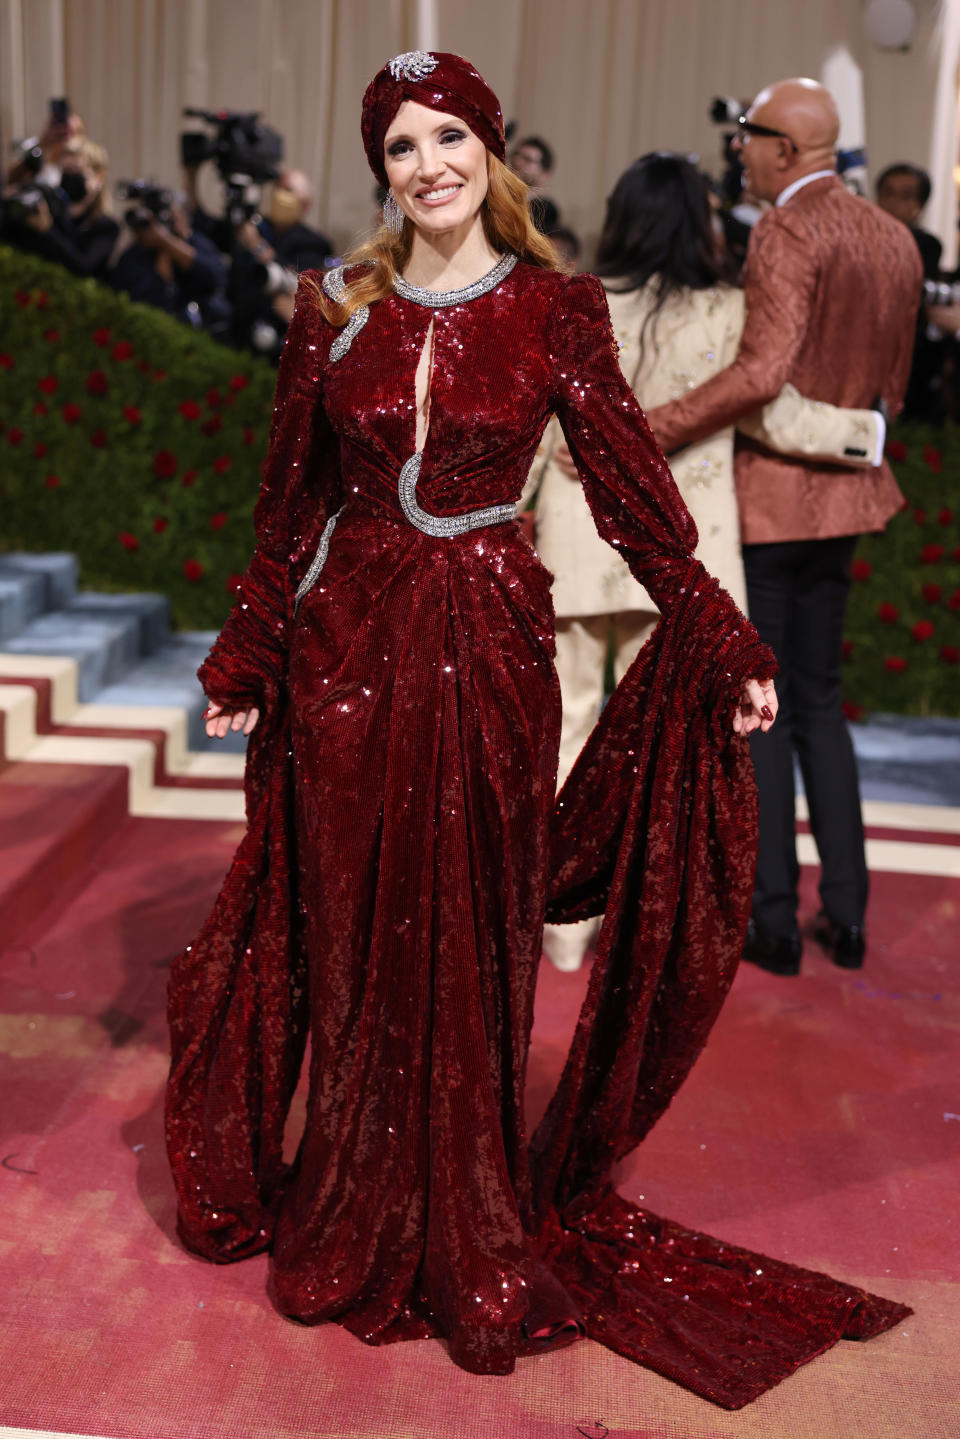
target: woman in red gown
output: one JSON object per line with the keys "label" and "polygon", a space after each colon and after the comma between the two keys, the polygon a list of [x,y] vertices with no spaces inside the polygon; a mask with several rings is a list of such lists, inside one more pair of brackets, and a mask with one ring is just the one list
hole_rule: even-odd
{"label": "woman in red gown", "polygon": [[[736,968],[749,909],[756,838],[752,777],[744,734],[773,720],[772,656],[695,557],[696,531],[617,362],[603,290],[592,276],[561,276],[527,220],[523,192],[505,169],[501,109],[479,74],[458,56],[412,52],[385,65],[365,94],[362,136],[375,175],[391,187],[390,220],[349,269],[303,279],[280,370],[253,557],[236,606],[202,671],[213,732],[252,730],[247,769],[248,829],[207,926],[173,968],[169,1006],[173,1052],[166,1125],[184,1244],[207,1258],[229,1262],[269,1247],[276,1306],[304,1322],[335,1320],[369,1343],[441,1335],[456,1362],[477,1373],[509,1373],[516,1357],[585,1333],[730,1408],[743,1404],[840,1337],[878,1332],[907,1312],[861,1291],[686,1231],[629,1204],[612,1190],[610,1172],[663,1111],[703,1044]],[[622,554],[664,614],[657,631],[617,690],[555,805],[560,715],[548,575],[513,517],[545,421],[558,413],[599,531]],[[605,913],[589,989],[559,1088],[536,1134],[526,1135],[523,1096],[542,924]],[[294,1164],[282,1164],[283,1127],[310,1034],[307,1122]]]}

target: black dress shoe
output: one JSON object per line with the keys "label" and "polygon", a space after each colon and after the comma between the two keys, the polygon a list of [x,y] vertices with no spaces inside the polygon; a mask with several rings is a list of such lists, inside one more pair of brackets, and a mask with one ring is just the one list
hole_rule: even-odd
{"label": "black dress shoe", "polygon": [[764,931],[751,916],[748,924],[743,951],[743,958],[774,974],[785,976],[799,975],[802,943],[798,933],[788,936],[776,936]]}
{"label": "black dress shoe", "polygon": [[863,967],[866,945],[865,931],[862,925],[839,925],[824,911],[820,911],[815,922],[814,936],[823,949],[828,953],[837,966],[848,969],[857,969]]}

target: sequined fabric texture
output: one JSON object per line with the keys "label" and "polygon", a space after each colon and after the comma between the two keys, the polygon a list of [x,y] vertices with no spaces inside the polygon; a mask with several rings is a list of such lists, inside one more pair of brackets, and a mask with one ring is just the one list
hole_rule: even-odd
{"label": "sequined fabric texture", "polygon": [[[908,1311],[843,1284],[693,1234],[628,1204],[610,1188],[610,1170],[662,1114],[704,1043],[734,974],[750,903],[757,832],[748,747],[729,732],[743,678],[771,673],[773,659],[729,599],[691,556],[696,532],[619,367],[601,286],[519,264],[486,294],[440,309],[397,294],[378,302],[341,360],[328,359],[334,335],[303,286],[282,361],[253,559],[232,615],[200,674],[208,695],[227,704],[262,706],[247,765],[248,830],[206,927],[174,966],[168,1000],[173,1052],[166,1127],[184,1244],[220,1263],[270,1248],[275,1304],[305,1322],[336,1321],[369,1343],[442,1335],[456,1363],[477,1373],[509,1373],[518,1357],[585,1333],[726,1407],[739,1407],[841,1337],[879,1332]],[[431,321],[436,325],[429,425],[415,490],[423,512],[447,518],[517,502],[547,416],[558,413],[598,527],[654,597],[665,617],[610,702],[558,800],[554,796],[560,718],[549,577],[515,521],[432,536],[406,520],[399,475],[416,449],[415,373]],[[559,1089],[537,1133],[526,1134],[523,1096],[542,923],[606,912],[586,999]],[[306,1129],[292,1168],[281,1163],[283,1128],[310,1031]],[[322,570],[294,613],[294,598],[332,514],[340,512]]]}

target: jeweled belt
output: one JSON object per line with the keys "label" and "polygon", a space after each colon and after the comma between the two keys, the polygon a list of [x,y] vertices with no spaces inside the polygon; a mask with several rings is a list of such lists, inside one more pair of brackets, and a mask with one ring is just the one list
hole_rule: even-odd
{"label": "jeweled belt", "polygon": [[[452,516],[435,516],[422,509],[417,502],[416,489],[422,463],[422,451],[416,451],[404,464],[399,475],[398,490],[401,509],[408,522],[421,532],[435,538],[453,538],[476,529],[508,522],[516,517],[517,507],[513,502],[494,505]],[[294,604],[294,614],[302,600],[316,582],[326,561],[333,532],[344,506],[327,520],[316,553],[296,592]]]}

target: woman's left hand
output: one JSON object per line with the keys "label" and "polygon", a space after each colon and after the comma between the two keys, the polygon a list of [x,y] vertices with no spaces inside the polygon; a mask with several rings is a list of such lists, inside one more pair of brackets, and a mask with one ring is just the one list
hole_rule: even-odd
{"label": "woman's left hand", "polygon": [[752,679],[745,683],[740,705],[733,717],[733,733],[748,735],[758,729],[765,734],[772,727],[778,710],[778,702],[773,680],[759,681]]}

